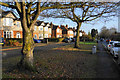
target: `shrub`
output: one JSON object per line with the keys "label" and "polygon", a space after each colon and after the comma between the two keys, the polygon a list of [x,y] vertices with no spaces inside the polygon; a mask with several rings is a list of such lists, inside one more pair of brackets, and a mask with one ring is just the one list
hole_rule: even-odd
{"label": "shrub", "polygon": [[58,38],[49,38],[48,41],[51,42],[58,42],[59,41]]}
{"label": "shrub", "polygon": [[[21,45],[23,41],[21,40],[23,39],[18,39],[12,38],[14,39],[10,38],[7,38],[9,39],[5,39],[5,45],[8,46],[17,46]],[[20,43],[21,43],[21,44],[20,45]]]}
{"label": "shrub", "polygon": [[58,41],[61,42],[65,39],[63,38],[59,38]]}
{"label": "shrub", "polygon": [[13,42],[14,47],[15,46],[19,46],[19,42],[18,41],[16,42],[17,41]]}

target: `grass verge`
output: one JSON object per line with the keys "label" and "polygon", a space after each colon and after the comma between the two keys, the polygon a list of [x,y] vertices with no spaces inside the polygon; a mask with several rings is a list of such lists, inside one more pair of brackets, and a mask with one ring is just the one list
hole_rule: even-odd
{"label": "grass verge", "polygon": [[[43,50],[38,50],[34,55],[34,61],[35,65],[37,68],[37,72],[21,71],[18,70],[14,67],[20,59],[20,56],[8,58],[7,59],[3,59],[3,78],[94,78],[96,77],[96,73],[95,69],[96,63],[97,58],[96,55],[92,55],[90,51],[86,51],[91,49],[93,45],[89,44],[85,45],[81,44],[81,50],[87,50],[85,51],[77,51],[61,50],[47,50],[49,51]],[[73,48],[74,45],[72,44],[70,45],[64,46],[64,48]]]}

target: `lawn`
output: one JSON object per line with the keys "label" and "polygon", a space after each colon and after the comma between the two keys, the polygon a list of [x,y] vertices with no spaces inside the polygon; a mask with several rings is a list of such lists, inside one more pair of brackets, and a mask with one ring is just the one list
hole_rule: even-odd
{"label": "lawn", "polygon": [[94,42],[80,42],[80,44],[87,44],[96,45],[98,43]]}
{"label": "lawn", "polygon": [[[93,56],[90,51],[86,51],[91,49],[93,45],[91,44],[87,44],[85,45],[81,44],[81,50],[87,50],[85,51],[80,51],[58,50],[54,50],[45,51],[47,50],[38,51],[36,49],[34,56],[34,61],[35,65],[37,68],[37,72],[21,71],[18,70],[15,65],[16,65],[18,61],[19,63],[20,57],[21,56],[8,58],[7,59],[3,59],[3,78],[95,78],[96,76],[96,66],[97,56],[94,54]],[[63,46],[65,48],[73,48],[74,45],[72,43],[71,45]]]}

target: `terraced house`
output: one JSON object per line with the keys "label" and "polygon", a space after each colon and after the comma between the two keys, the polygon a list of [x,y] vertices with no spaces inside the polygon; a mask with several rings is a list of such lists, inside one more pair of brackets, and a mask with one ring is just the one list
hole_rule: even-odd
{"label": "terraced house", "polygon": [[13,12],[9,11],[2,11],[1,25],[0,31],[1,33],[1,37],[8,38],[22,38],[22,31],[21,22],[18,20],[17,19]]}
{"label": "terraced house", "polygon": [[[1,37],[8,38],[23,38],[22,35],[22,30],[21,21],[17,19],[17,18],[14,14],[13,12],[9,11],[2,11],[1,26],[0,27]],[[33,32],[33,36],[36,40],[37,39],[52,38],[51,37],[52,30],[49,23],[46,23],[42,21],[37,21],[34,27]]]}
{"label": "terraced house", "polygon": [[[42,21],[38,21],[40,20],[36,21],[36,22],[33,28],[33,37],[36,39],[52,38],[56,38],[65,37],[72,38],[76,36],[76,29],[74,28],[68,28],[68,25],[64,26],[65,25],[62,25],[58,26],[60,25],[55,25],[51,23],[50,24],[46,22]],[[0,26],[0,34],[1,32],[0,36],[6,38],[23,38],[22,34],[23,34],[22,30],[21,21],[17,19],[17,18],[13,12],[9,11],[3,11],[2,9],[2,15],[1,22],[0,24],[3,26]],[[85,35],[85,32],[80,30],[80,35],[81,37],[84,33]]]}
{"label": "terraced house", "polygon": [[50,25],[52,29],[52,36],[50,37],[55,38],[61,38],[62,36],[62,30],[58,25],[54,25],[51,23]]}

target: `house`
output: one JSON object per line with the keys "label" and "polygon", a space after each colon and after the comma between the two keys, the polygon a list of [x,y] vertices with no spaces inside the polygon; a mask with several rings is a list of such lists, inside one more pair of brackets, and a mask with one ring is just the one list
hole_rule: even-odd
{"label": "house", "polygon": [[72,28],[68,28],[68,34],[67,32],[68,38],[73,38],[74,36],[73,29]]}
{"label": "house", "polygon": [[42,21],[36,21],[36,23],[34,27],[33,36],[35,39],[42,39],[47,38],[51,38],[51,31],[52,33],[51,28],[49,23],[46,23]]}
{"label": "house", "polygon": [[43,26],[45,25],[43,21],[36,21],[33,31],[33,37],[36,39],[43,39],[44,38],[43,35]]}
{"label": "house", "polygon": [[[45,38],[49,38],[49,35],[50,31],[49,33],[50,24],[48,23],[44,23],[45,25],[43,27],[43,37]],[[49,28],[48,29],[48,27],[49,27]]]}
{"label": "house", "polygon": [[3,11],[2,14],[1,22],[2,26],[0,26],[1,28],[0,27],[1,37],[8,38],[22,38],[22,29],[20,20],[17,20],[17,18],[14,14],[13,12],[9,11]]}
{"label": "house", "polygon": [[57,25],[55,25],[51,24],[52,30],[52,38],[58,38],[62,37],[62,29]]}
{"label": "house", "polygon": [[62,37],[64,37],[73,38],[74,36],[74,32],[73,28],[68,28],[68,25],[65,26],[63,25],[62,24],[60,28],[62,29]]}
{"label": "house", "polygon": [[68,37],[68,25],[64,26],[65,25],[61,25],[60,27],[62,30],[62,37]]}

